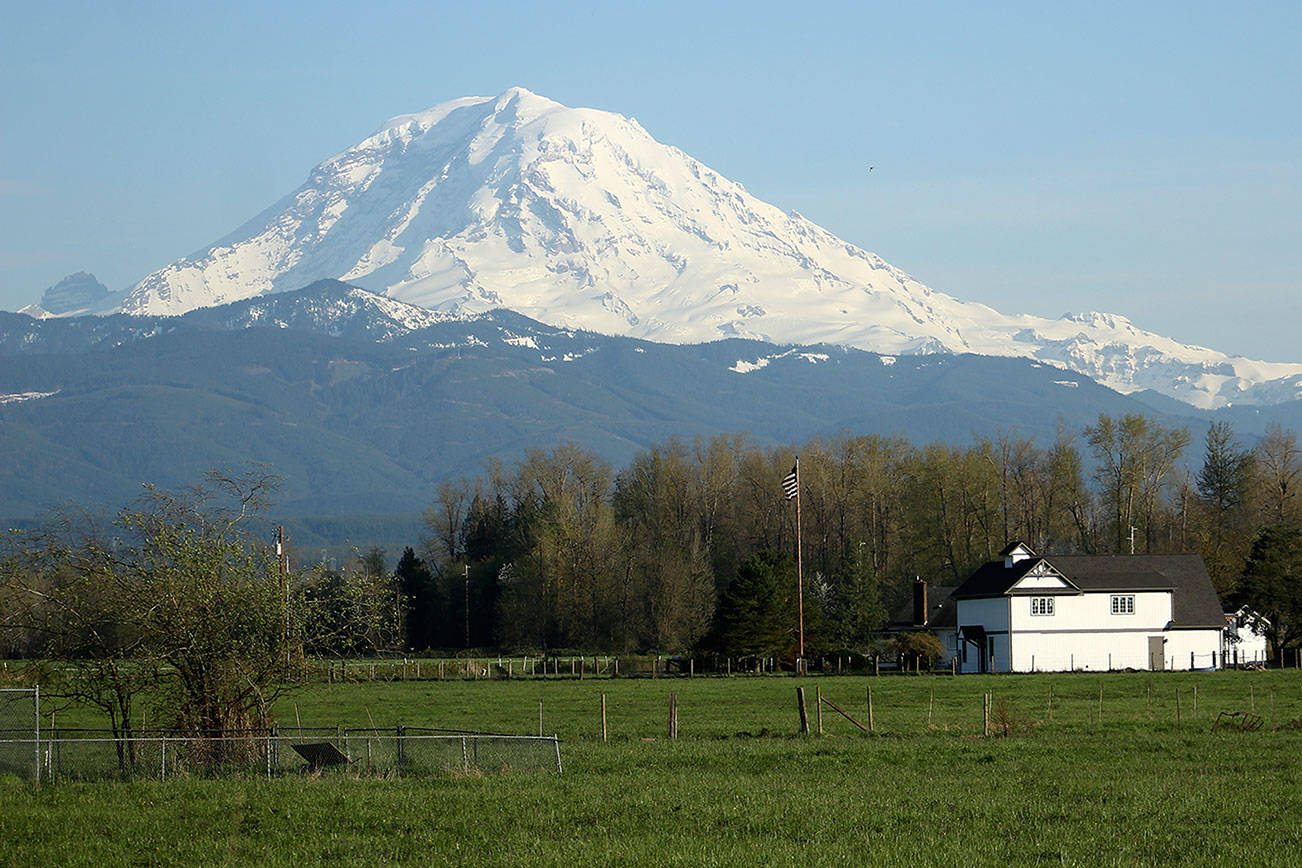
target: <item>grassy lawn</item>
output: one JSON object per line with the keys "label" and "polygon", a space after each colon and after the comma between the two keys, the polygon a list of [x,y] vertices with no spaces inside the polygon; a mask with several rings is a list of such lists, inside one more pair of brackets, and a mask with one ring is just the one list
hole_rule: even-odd
{"label": "grassy lawn", "polygon": [[[1295,864],[1302,849],[1302,730],[1276,727],[1302,716],[1302,678],[1293,672],[960,677],[653,679],[320,684],[304,687],[280,704],[280,720],[314,724],[400,723],[536,734],[541,700],[545,730],[564,739],[565,774],[538,772],[382,780],[342,777],[68,784],[34,790],[17,780],[0,783],[0,836],[12,864],[308,863],[322,861],[436,863],[830,864],[1201,863]],[[796,684],[806,686],[812,722],[815,687],[866,724],[866,690],[873,690],[873,736],[825,708],[823,738],[797,736]],[[1209,732],[1220,710],[1248,710],[1253,704],[1266,723],[1259,732]],[[983,694],[991,692],[1014,734],[982,738]],[[680,739],[665,738],[668,693],[678,694]],[[600,741],[600,694],[606,693],[610,743]],[[1181,728],[1175,722],[1175,691],[1180,692]]]}

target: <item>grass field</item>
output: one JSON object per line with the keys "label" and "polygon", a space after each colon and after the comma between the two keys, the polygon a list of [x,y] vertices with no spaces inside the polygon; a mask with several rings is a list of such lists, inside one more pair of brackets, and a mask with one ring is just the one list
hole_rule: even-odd
{"label": "grass field", "polygon": [[[1194,863],[1296,864],[1302,851],[1302,731],[1285,725],[1302,717],[1302,675],[1288,672],[929,677],[620,679],[413,682],[308,685],[280,704],[280,720],[313,724],[409,724],[536,734],[541,700],[544,730],[562,737],[565,773],[533,772],[387,780],[343,777],[65,784],[38,790],[14,780],[0,786],[0,839],[11,864],[317,863],[650,864],[1002,864],[1049,861],[1076,864]],[[797,736],[796,684],[806,687],[814,727],[814,688],[867,724],[866,690],[872,687],[874,734],[867,735],[827,708],[823,735]],[[1266,722],[1258,732],[1209,732],[1216,713],[1253,708]],[[1007,721],[1012,735],[983,737],[983,695],[993,693],[997,731]],[[678,694],[679,739],[665,738],[668,693]],[[606,693],[610,742],[600,741],[600,694]]]}

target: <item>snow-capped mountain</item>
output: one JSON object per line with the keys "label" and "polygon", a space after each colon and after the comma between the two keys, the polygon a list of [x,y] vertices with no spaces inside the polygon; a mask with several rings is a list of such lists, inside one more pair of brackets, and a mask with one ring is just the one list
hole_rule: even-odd
{"label": "snow-capped mountain", "polygon": [[1150,389],[1201,407],[1289,400],[1302,395],[1302,365],[1257,362],[1178,342],[1137,328],[1122,316],[1088,313],[1053,319],[1005,314],[930,289],[878,257],[842,240],[800,215],[768,205],[676,148],[659,143],[631,119],[603,111],[569,108],[516,87],[495,98],[463,98],[389,121],[374,136],[315,167],[305,185],[212,247],[151,274],[127,292],[121,310],[141,314],[171,314],[301,287],[319,279],[334,277],[430,310],[450,313],[509,308],[543,322],[670,343],[691,343],[736,336],[792,344],[835,343],[891,354],[946,352],[1028,357],[1074,370],[1122,392]]}

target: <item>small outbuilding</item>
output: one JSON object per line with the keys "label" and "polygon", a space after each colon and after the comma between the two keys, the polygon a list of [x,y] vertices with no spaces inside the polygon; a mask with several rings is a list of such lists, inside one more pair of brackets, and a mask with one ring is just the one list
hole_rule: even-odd
{"label": "small outbuilding", "polygon": [[1226,623],[1222,643],[1222,659],[1224,667],[1257,666],[1266,664],[1268,652],[1267,635],[1270,624],[1269,620],[1246,606],[1239,607],[1226,607],[1224,613]]}
{"label": "small outbuilding", "polygon": [[886,627],[886,633],[895,635],[917,632],[929,632],[935,635],[944,649],[944,655],[938,663],[947,668],[959,653],[955,601],[951,598],[955,587],[932,585],[919,578],[914,581],[912,600],[896,611]]}

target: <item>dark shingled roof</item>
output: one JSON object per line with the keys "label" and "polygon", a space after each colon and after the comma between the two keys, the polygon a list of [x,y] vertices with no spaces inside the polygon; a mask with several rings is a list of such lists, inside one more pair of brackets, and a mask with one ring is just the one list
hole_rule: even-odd
{"label": "dark shingled roof", "polygon": [[1002,595],[1033,568],[1041,559],[1037,557],[1022,559],[1008,568],[1003,560],[987,562],[980,567],[966,580],[954,590],[954,597],[985,597]]}
{"label": "dark shingled roof", "polygon": [[953,592],[956,599],[1002,596],[1040,560],[1047,562],[1083,591],[1136,591],[1169,589],[1173,591],[1173,628],[1219,628],[1224,626],[1224,613],[1202,558],[1195,554],[1171,555],[1068,555],[1025,559],[1006,569],[1003,561],[986,562]]}
{"label": "dark shingled roof", "polygon": [[905,631],[919,629],[954,629],[956,625],[956,606],[952,598],[955,587],[937,586],[928,584],[928,619],[925,626],[915,624],[913,618],[913,602],[911,598],[898,608],[887,626],[888,631]]}

